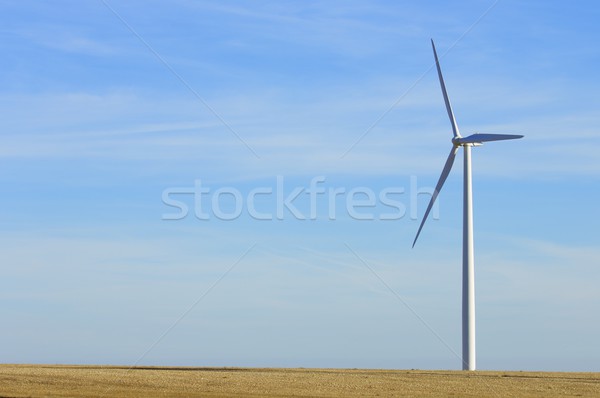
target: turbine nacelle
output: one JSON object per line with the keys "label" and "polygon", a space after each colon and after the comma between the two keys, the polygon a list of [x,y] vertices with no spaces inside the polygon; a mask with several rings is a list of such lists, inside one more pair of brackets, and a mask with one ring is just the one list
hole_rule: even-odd
{"label": "turbine nacelle", "polygon": [[460,137],[458,138],[453,138],[451,141],[453,145],[453,147],[457,148],[461,146],[468,146],[466,145],[473,146],[481,146],[484,144],[480,142],[468,143],[463,142],[460,140],[464,137]]}

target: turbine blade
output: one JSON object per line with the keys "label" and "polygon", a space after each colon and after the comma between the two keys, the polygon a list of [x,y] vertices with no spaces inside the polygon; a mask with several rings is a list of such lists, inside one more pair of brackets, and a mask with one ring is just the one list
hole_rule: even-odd
{"label": "turbine blade", "polygon": [[443,94],[448,115],[452,126],[453,134],[454,138],[460,138],[461,136],[454,116],[452,108],[450,103],[445,85],[442,74],[438,58],[433,39],[431,41],[438,74],[439,79],[441,88]]}
{"label": "turbine blade", "polygon": [[489,134],[477,133],[466,137],[457,139],[458,140],[454,141],[460,144],[473,143],[480,143],[485,142],[505,140],[518,139],[523,138],[523,135],[494,134]]}
{"label": "turbine blade", "polygon": [[422,220],[412,246],[413,248],[420,234],[426,220],[438,196],[440,191],[448,176],[452,168],[459,146],[453,146],[451,150],[441,174]]}

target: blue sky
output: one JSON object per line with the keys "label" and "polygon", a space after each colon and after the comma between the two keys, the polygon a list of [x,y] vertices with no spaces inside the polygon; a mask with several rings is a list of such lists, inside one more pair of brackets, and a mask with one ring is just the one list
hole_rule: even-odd
{"label": "blue sky", "polygon": [[[484,145],[473,150],[475,220],[478,362],[479,369],[599,370],[600,240],[597,230],[600,171],[598,48],[600,7],[595,3],[480,1],[410,3],[385,1],[280,2],[106,1],[4,1],[0,6],[0,130],[1,200],[0,337],[3,363],[88,363],[220,366],[276,366],[459,369],[462,202],[461,154],[440,196],[439,220],[429,220],[414,250],[410,247],[419,222],[429,197],[421,194],[414,203],[411,181],[421,189],[434,186],[450,147],[451,132],[433,63],[430,38],[435,39],[450,97],[461,131],[525,134],[524,140]],[[177,196],[192,210],[182,221],[162,219],[175,211],[161,200],[165,189],[193,187],[197,180],[212,190],[238,190],[244,200],[254,188],[276,189],[279,175],[286,195],[323,175],[322,188],[366,189],[378,194],[387,187],[403,191],[392,196],[406,208],[405,216],[391,221],[377,217],[393,209],[380,204],[357,211],[374,214],[374,220],[356,220],[344,212],[344,195],[336,199],[336,220],[329,220],[327,195],[318,196],[315,219],[297,220],[287,209],[282,220],[255,220],[247,214],[247,201],[236,220],[195,219],[191,195]],[[257,210],[275,213],[275,194],[255,197]],[[303,192],[294,204],[308,216],[310,200]],[[222,211],[232,212],[232,196],[223,195]]]}

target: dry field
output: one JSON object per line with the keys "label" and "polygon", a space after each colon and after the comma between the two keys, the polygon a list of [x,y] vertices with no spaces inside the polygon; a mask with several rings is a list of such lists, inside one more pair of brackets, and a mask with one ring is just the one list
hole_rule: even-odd
{"label": "dry field", "polygon": [[104,366],[0,365],[0,397],[227,397],[393,397],[401,396],[416,397],[600,397],[600,373],[499,372],[481,371],[474,372],[440,371],[305,369],[205,368],[177,368],[139,367],[131,369],[124,367]]}

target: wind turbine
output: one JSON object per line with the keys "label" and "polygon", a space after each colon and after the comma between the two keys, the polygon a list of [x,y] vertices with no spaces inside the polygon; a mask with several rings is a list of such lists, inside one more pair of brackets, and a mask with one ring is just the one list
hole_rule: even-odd
{"label": "wind turbine", "polygon": [[523,138],[523,135],[489,134],[476,133],[463,138],[459,131],[449,99],[443,78],[433,39],[431,41],[440,84],[453,133],[452,147],[416,235],[412,246],[414,247],[426,220],[450,172],[459,148],[463,147],[464,157],[464,166],[463,177],[464,181],[463,200],[463,267],[462,290],[462,354],[463,370],[476,370],[475,332],[475,303],[474,270],[473,223],[472,197],[471,147],[481,145],[486,142]]}

